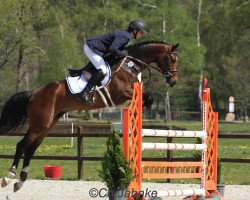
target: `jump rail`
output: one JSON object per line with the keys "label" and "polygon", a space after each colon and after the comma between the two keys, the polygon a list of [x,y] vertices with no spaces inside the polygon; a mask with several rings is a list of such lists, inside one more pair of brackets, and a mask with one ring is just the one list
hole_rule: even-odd
{"label": "jump rail", "polygon": [[[123,138],[124,152],[131,165],[131,167],[135,175],[135,178],[128,189],[136,191],[141,191],[142,178],[158,179],[197,178],[201,180],[200,188],[194,189],[167,191],[158,191],[157,196],[187,196],[192,195],[194,200],[200,197],[208,197],[213,193],[219,194],[217,191],[217,157],[218,135],[218,113],[213,112],[210,99],[210,88],[203,88],[203,94],[202,98],[203,104],[202,131],[182,131],[164,130],[142,129],[142,83],[135,83],[134,88],[133,97],[129,108],[123,110]],[[181,162],[149,161],[142,161],[142,150],[155,150],[153,149],[174,150],[198,150],[202,151],[201,161],[195,162]],[[142,136],[173,137],[198,137],[202,139],[202,144],[184,144],[162,143],[146,143],[142,142]]]}

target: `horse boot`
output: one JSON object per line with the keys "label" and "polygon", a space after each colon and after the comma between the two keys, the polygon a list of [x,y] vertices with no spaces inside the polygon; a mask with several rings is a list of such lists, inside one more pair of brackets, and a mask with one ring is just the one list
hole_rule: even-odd
{"label": "horse boot", "polygon": [[95,102],[93,98],[89,96],[89,93],[94,86],[99,82],[103,80],[104,76],[103,71],[102,73],[102,69],[98,69],[95,74],[93,74],[91,78],[89,80],[85,88],[78,94],[77,95],[79,100],[85,103],[90,104],[95,104]]}
{"label": "horse boot", "polygon": [[17,169],[15,165],[13,166],[12,166],[6,177],[3,178],[1,182],[1,187],[4,187],[8,185],[15,176],[17,171]]}

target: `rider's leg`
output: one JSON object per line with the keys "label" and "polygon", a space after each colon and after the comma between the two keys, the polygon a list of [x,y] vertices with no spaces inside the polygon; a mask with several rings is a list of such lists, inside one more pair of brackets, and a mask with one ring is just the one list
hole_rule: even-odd
{"label": "rider's leg", "polygon": [[82,101],[89,104],[93,104],[95,103],[93,99],[90,96],[89,98],[89,93],[94,86],[99,82],[103,80],[104,76],[106,73],[106,66],[105,62],[102,57],[95,53],[85,44],[84,47],[84,51],[87,56],[97,70],[95,74],[91,77],[86,86],[78,95],[78,98]]}
{"label": "rider's leg", "polygon": [[94,86],[100,81],[103,79],[104,75],[101,69],[98,69],[96,73],[91,77],[86,86],[78,95],[78,98],[82,101],[89,104],[94,104],[95,102],[93,98],[89,96],[89,93]]}
{"label": "rider's leg", "polygon": [[103,58],[99,55],[92,51],[86,43],[84,46],[84,52],[89,59],[96,69],[102,69],[104,75],[105,74],[107,73],[106,67],[106,64]]}

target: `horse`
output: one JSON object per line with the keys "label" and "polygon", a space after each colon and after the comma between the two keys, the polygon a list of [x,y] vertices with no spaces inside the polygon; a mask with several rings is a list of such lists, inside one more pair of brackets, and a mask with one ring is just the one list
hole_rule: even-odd
{"label": "horse", "polygon": [[[95,99],[95,104],[91,105],[86,104],[78,100],[76,95],[70,92],[66,79],[59,81],[49,83],[34,91],[26,91],[17,93],[11,96],[4,106],[1,114],[0,123],[0,135],[5,134],[14,129],[24,125],[28,120],[28,130],[22,140],[17,143],[13,164],[5,177],[1,180],[1,186],[4,187],[9,184],[11,180],[15,177],[21,156],[24,155],[23,166],[20,175],[20,179],[14,185],[14,193],[22,187],[28,176],[28,169],[30,161],[36,150],[48,134],[50,129],[54,126],[62,115],[71,110],[88,110],[104,108],[110,104],[112,106],[118,106],[127,101],[132,99],[133,89],[134,83],[139,81],[138,76],[145,68],[154,69],[162,74],[168,84],[172,87],[176,84],[178,79],[177,60],[177,48],[179,44],[173,45],[164,42],[152,41],[145,41],[128,46],[126,50],[128,54],[126,58],[121,59],[112,66],[112,73],[110,83],[103,88],[99,89],[106,92],[93,91],[93,96]],[[157,65],[152,65],[153,62]]]}

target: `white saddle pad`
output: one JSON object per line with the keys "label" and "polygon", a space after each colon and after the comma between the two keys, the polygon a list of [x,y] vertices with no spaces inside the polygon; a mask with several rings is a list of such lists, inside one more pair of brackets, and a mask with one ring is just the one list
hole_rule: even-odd
{"label": "white saddle pad", "polygon": [[[88,82],[88,80],[83,76],[85,75],[81,75],[81,76],[74,77],[68,76],[67,75],[66,80],[69,90],[74,94],[79,93],[84,89]],[[95,88],[96,90],[101,88],[109,84],[109,83],[111,79],[111,71],[109,66],[105,66],[107,67],[107,74],[106,72],[105,77],[101,83],[102,86],[98,87]],[[93,91],[95,89],[93,88],[92,88]]]}

